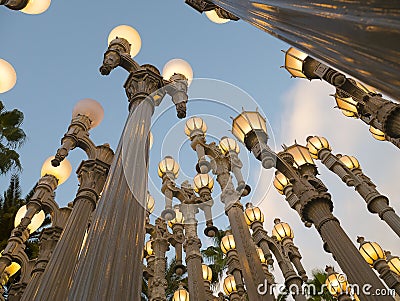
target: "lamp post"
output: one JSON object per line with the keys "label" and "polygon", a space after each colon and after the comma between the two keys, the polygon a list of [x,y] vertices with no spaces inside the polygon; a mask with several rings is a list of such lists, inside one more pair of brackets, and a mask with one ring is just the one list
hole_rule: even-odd
{"label": "lamp post", "polygon": [[[205,135],[207,127],[202,119],[197,117],[193,117],[187,120],[185,127],[185,132],[191,141],[191,148],[196,151],[198,159],[197,170],[201,173],[206,173],[211,170],[217,177],[217,181],[221,188],[221,201],[224,205],[226,214],[228,217],[236,243],[236,249],[239,255],[243,275],[249,298],[252,300],[270,300],[274,297],[269,294],[261,296],[257,291],[257,285],[267,283],[266,276],[264,272],[257,253],[254,242],[252,239],[243,214],[243,207],[240,202],[240,198],[247,195],[250,191],[250,187],[244,183],[241,172],[242,164],[238,156],[239,148],[236,141],[230,138],[222,138],[221,142],[218,146],[214,143],[206,143]],[[231,171],[236,178],[238,185],[236,189],[233,185]],[[206,160],[206,155],[211,158],[211,163]]]}
{"label": "lamp post", "polygon": [[[275,219],[275,225],[272,232],[272,237],[270,237],[263,227],[264,216],[259,207],[255,207],[249,202],[246,206],[245,215],[246,221],[253,233],[253,238],[255,242],[261,249],[261,253],[265,258],[267,264],[272,265],[273,261],[271,252],[274,254],[283,276],[285,280],[285,285],[288,290],[293,296],[296,301],[304,301],[305,297],[302,293],[302,283],[307,280],[306,273],[300,261],[302,257],[301,257],[300,253],[293,243],[293,233],[289,225],[280,221],[279,219]],[[271,285],[273,280],[272,275],[268,272],[267,275]],[[296,272],[291,264],[293,263],[298,272]]]}
{"label": "lamp post", "polygon": [[338,106],[346,116],[359,118],[366,123],[383,132],[387,137],[394,138],[400,138],[400,105],[389,101],[383,98],[380,94],[373,92],[363,85],[353,80],[346,77],[345,75],[300,51],[292,47],[285,52],[285,69],[294,77],[306,78],[310,80],[315,79],[321,79],[336,87],[336,94],[335,96]]}
{"label": "lamp post", "polygon": [[44,12],[49,8],[51,1],[52,0],[0,0],[0,5],[3,5],[12,10],[17,10],[23,12],[27,14],[40,14]]}
{"label": "lamp post", "polygon": [[[44,162],[41,172],[42,177],[39,179],[33,195],[27,204],[19,209],[15,218],[15,227],[0,258],[0,276],[4,272],[11,263],[15,260],[21,267],[21,280],[14,287],[10,293],[15,300],[19,300],[24,292],[29,291],[32,287],[37,288],[52,251],[59,238],[71,211],[70,207],[59,208],[54,199],[54,190],[68,178],[72,169],[70,163],[66,160],[61,166],[54,168],[49,161],[54,157],[50,157]],[[28,239],[30,234],[40,228],[44,220],[45,213],[50,214],[52,222],[51,227],[44,229],[40,239],[41,248],[37,259],[33,261],[29,260],[25,252],[25,243]]]}
{"label": "lamp post", "polygon": [[[341,227],[338,219],[332,214],[333,208],[333,203],[331,198],[321,180],[316,177],[317,170],[310,153],[306,147],[296,144],[286,148],[283,152],[277,153],[273,152],[267,144],[268,138],[265,119],[257,112],[248,112],[244,111],[233,120],[232,131],[239,141],[245,144],[249,151],[253,152],[254,156],[262,162],[262,166],[267,169],[274,167],[285,176],[292,187],[291,191],[296,195],[294,202],[290,202],[291,207],[297,211],[303,221],[310,225],[313,224],[319,233],[323,241],[327,243],[329,249],[343,270],[348,276],[351,281],[359,284],[359,285],[370,284],[376,289],[383,288],[382,284],[365,262],[345,232]],[[393,298],[387,297],[379,297],[390,300]],[[370,296],[371,300],[375,300],[376,297]]]}
{"label": "lamp post", "polygon": [[[104,298],[112,300],[139,299],[141,290],[142,272],[142,247],[144,243],[145,230],[147,187],[147,179],[149,143],[148,137],[150,122],[155,106],[159,104],[166,92],[172,96],[180,119],[186,115],[187,87],[187,80],[191,78],[182,73],[192,69],[186,67],[184,71],[175,70],[169,78],[164,80],[157,68],[151,65],[140,65],[130,57],[140,50],[140,37],[133,28],[126,26],[119,26],[110,33],[109,44],[100,71],[103,75],[107,75],[119,65],[130,73],[124,86],[129,102],[129,116],[121,139],[115,153],[114,160],[109,173],[108,182],[98,203],[92,225],[89,230],[85,251],[80,257],[68,296],[69,300],[79,300]],[[104,273],[112,268],[119,273]],[[175,67],[170,65],[168,70],[164,71],[169,71]],[[133,182],[133,191],[130,187]],[[125,237],[120,237],[123,232]]]}
{"label": "lamp post", "polygon": [[389,288],[394,289],[396,293],[400,295],[400,279],[396,273],[392,271],[389,265],[386,261],[386,255],[385,253],[378,243],[374,242],[365,241],[364,237],[358,237],[357,241],[360,245],[359,250],[366,262],[378,272],[381,279],[386,283]]}
{"label": "lamp post", "polygon": [[381,219],[386,222],[393,231],[400,237],[400,217],[395,212],[393,208],[389,206],[389,202],[388,198],[377,191],[374,184],[362,171],[359,163],[357,159],[351,156],[333,155],[328,141],[323,137],[311,136],[307,138],[307,147],[313,158],[318,159],[330,170],[340,177],[348,186],[353,186],[356,190],[366,202],[368,210],[372,213],[378,214]]}
{"label": "lamp post", "polygon": [[96,207],[99,196],[104,187],[106,179],[114,154],[108,144],[97,146],[93,143],[89,137],[89,130],[95,127],[101,122],[103,115],[103,110],[100,104],[93,100],[89,99],[84,99],[77,103],[73,111],[72,120],[67,132],[62,139],[62,144],[51,164],[58,165],[68,154],[70,150],[78,147],[84,150],[88,156],[88,160],[82,162],[77,171],[79,182],[79,188],[73,203],[71,214],[64,228],[62,237],[55,248],[41,281],[40,286],[25,293],[23,300],[65,300],[68,294],[68,290],[79,255],[84,238],[89,225],[89,219],[93,211]]}

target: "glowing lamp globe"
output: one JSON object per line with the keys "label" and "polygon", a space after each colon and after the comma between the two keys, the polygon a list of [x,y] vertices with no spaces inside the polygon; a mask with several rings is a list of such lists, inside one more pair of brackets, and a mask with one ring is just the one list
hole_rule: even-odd
{"label": "glowing lamp globe", "polygon": [[377,140],[382,141],[386,140],[386,136],[385,133],[378,129],[371,126],[370,126],[369,130],[373,137],[374,138]]}
{"label": "glowing lamp globe", "polygon": [[209,20],[213,22],[213,23],[220,24],[224,24],[230,21],[229,19],[221,18],[217,13],[215,10],[209,10],[211,11],[206,11],[205,14]]}
{"label": "glowing lamp globe", "polygon": [[224,280],[223,285],[223,289],[226,295],[231,295],[232,293],[237,291],[236,284],[235,280],[233,275],[228,275]]}
{"label": "glowing lamp globe", "polygon": [[308,56],[309,55],[295,48],[291,47],[285,53],[285,69],[290,73],[292,77],[295,77],[306,78],[305,74],[303,72],[303,65],[304,61]]}
{"label": "glowing lamp globe", "polygon": [[337,106],[345,116],[354,118],[358,118],[358,110],[357,108],[358,102],[356,101],[351,97],[343,96],[340,92],[336,92],[334,96],[336,101]]}
{"label": "glowing lamp globe", "polygon": [[182,212],[180,211],[178,206],[175,206],[174,210],[175,212],[175,218],[169,221],[168,220],[168,225],[171,229],[172,228],[174,224],[183,224],[184,222],[184,218]]}
{"label": "glowing lamp globe", "polygon": [[329,143],[326,138],[322,137],[315,136],[311,136],[307,138],[307,147],[313,159],[318,159],[318,154],[320,150],[326,149],[331,150]]}
{"label": "glowing lamp globe", "polygon": [[208,188],[211,192],[214,186],[214,181],[212,177],[208,174],[198,174],[194,177],[193,181],[194,187],[195,192],[199,192],[202,188]]}
{"label": "glowing lamp globe", "polygon": [[23,13],[30,14],[40,14],[46,11],[49,7],[51,3],[51,0],[29,0],[26,6],[26,7],[21,10]]}
{"label": "glowing lamp globe", "polygon": [[154,141],[154,138],[152,133],[150,130],[149,135],[149,149],[151,149],[153,145]]}
{"label": "glowing lamp globe", "polygon": [[199,117],[192,117],[188,119],[185,124],[185,133],[188,137],[192,137],[190,136],[198,134],[204,135],[205,134],[207,130],[207,126],[203,119]]}
{"label": "glowing lamp globe", "polygon": [[284,194],[284,189],[289,185],[290,185],[289,179],[280,172],[278,170],[275,175],[275,177],[273,183],[274,186],[280,194]]}
{"label": "glowing lamp globe", "polygon": [[83,115],[88,117],[90,119],[91,123],[91,128],[93,128],[99,125],[103,119],[104,117],[104,110],[100,103],[95,100],[88,98],[86,98],[76,103],[73,109],[72,116],[73,118],[79,115]]}
{"label": "glowing lamp globe", "polygon": [[293,232],[288,223],[282,222],[278,219],[275,219],[275,223],[274,227],[272,231],[272,236],[274,236],[279,240],[277,241],[281,241],[286,238],[291,238],[291,240],[294,236]]}
{"label": "glowing lamp globe", "polygon": [[208,265],[202,264],[202,272],[203,280],[210,282],[211,282],[212,278],[212,271],[210,267]]}
{"label": "glowing lamp globe", "polygon": [[159,164],[158,167],[158,174],[161,179],[166,173],[171,173],[175,178],[178,176],[180,168],[179,164],[170,156],[166,156]]}
{"label": "glowing lamp globe", "polygon": [[108,37],[108,45],[113,40],[117,38],[122,38],[128,41],[131,46],[130,55],[131,57],[135,57],[139,52],[140,51],[142,42],[139,34],[135,29],[130,26],[126,25],[120,25],[116,27],[110,32],[110,33]]}
{"label": "glowing lamp globe", "polygon": [[400,276],[400,258],[397,256],[393,256],[389,259],[388,257],[388,264],[390,269],[395,273]]}
{"label": "glowing lamp globe", "polygon": [[294,165],[298,168],[306,164],[308,164],[315,165],[314,161],[307,147],[305,147],[296,143],[295,144],[285,149],[285,152],[289,153],[293,156],[294,160]]}
{"label": "glowing lamp globe", "polygon": [[154,253],[152,246],[152,240],[150,240],[146,242],[145,245],[145,250],[147,254],[146,258],[153,255]]}
{"label": "glowing lamp globe", "polygon": [[360,168],[360,166],[359,162],[355,157],[346,155],[341,157],[339,159],[345,166],[351,170]]}
{"label": "glowing lamp globe", "polygon": [[17,79],[15,70],[11,64],[6,61],[2,59],[0,59],[0,93],[4,93],[10,90],[14,87],[16,83],[16,79]]}
{"label": "glowing lamp globe", "polygon": [[327,278],[325,283],[329,292],[335,297],[340,296],[338,295],[344,294],[348,292],[348,283],[345,276],[341,274],[333,272],[334,273],[329,274]]}
{"label": "glowing lamp globe", "polygon": [[147,196],[147,209],[150,214],[153,213],[155,206],[155,201],[153,197],[152,197],[150,193],[148,193]]}
{"label": "glowing lamp globe", "polygon": [[169,80],[170,80],[173,75],[176,74],[181,74],[186,77],[189,86],[192,81],[193,77],[193,71],[189,63],[182,59],[173,59],[169,61],[168,61],[163,68],[162,75],[164,79]]}
{"label": "glowing lamp globe", "polygon": [[260,259],[261,263],[265,264],[267,262],[265,257],[264,253],[261,248],[257,247],[257,249],[256,247],[257,253]]}
{"label": "glowing lamp globe", "polygon": [[249,206],[249,207],[245,209],[244,214],[245,220],[247,224],[247,225],[251,226],[254,222],[258,222],[263,223],[264,221],[264,215],[260,209],[261,208],[257,207]]}
{"label": "glowing lamp globe", "polygon": [[240,151],[239,145],[238,144],[236,140],[231,138],[225,137],[224,137],[220,140],[219,147],[224,155],[232,151],[238,154]]}
{"label": "glowing lamp globe", "polygon": [[378,243],[374,242],[370,242],[361,240],[359,249],[360,253],[365,260],[368,264],[373,265],[377,260],[384,259],[386,258],[385,254],[383,250]]}
{"label": "glowing lamp globe", "polygon": [[181,285],[178,290],[175,291],[173,296],[172,301],[190,301],[189,296],[189,294]]}
{"label": "glowing lamp globe", "polygon": [[266,122],[265,118],[257,111],[244,111],[234,119],[232,123],[232,133],[240,142],[244,143],[246,137],[251,131],[256,130],[260,130],[267,133]]}
{"label": "glowing lamp globe", "polygon": [[61,161],[60,165],[56,167],[52,166],[51,162],[54,158],[54,156],[51,156],[43,163],[41,171],[41,177],[42,177],[47,174],[48,175],[52,175],[56,178],[58,179],[58,185],[60,185],[66,181],[69,177],[71,173],[72,169],[72,167],[70,163],[66,158],[62,161]]}
{"label": "glowing lamp globe", "polygon": [[[45,214],[43,210],[41,210],[33,216],[31,222],[27,227],[29,233],[32,233],[39,229],[40,227],[43,223],[45,219]],[[25,215],[27,211],[27,207],[28,206],[24,205],[17,211],[14,221],[14,227],[16,227],[20,224],[22,219]]]}
{"label": "glowing lamp globe", "polygon": [[235,241],[233,235],[231,234],[224,236],[221,241],[221,249],[224,254],[226,254],[231,250],[235,249],[236,247]]}

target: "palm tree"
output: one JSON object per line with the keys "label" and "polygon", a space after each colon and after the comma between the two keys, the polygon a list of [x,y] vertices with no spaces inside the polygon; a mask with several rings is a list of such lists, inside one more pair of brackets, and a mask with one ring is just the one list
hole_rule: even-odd
{"label": "palm tree", "polygon": [[214,291],[216,289],[218,284],[221,280],[224,272],[227,267],[227,259],[222,250],[220,246],[222,238],[226,235],[226,230],[219,230],[215,237],[213,237],[213,245],[201,251],[204,261],[208,264],[212,271],[212,278],[211,287]]}
{"label": "palm tree", "polygon": [[336,301],[337,299],[332,296],[325,285],[326,279],[327,279],[327,275],[324,271],[319,269],[316,269],[312,271],[312,278],[307,281],[307,287],[309,288],[307,293],[308,299],[308,301]]}
{"label": "palm tree", "polygon": [[3,175],[9,171],[13,169],[21,170],[21,163],[19,154],[15,150],[19,148],[24,142],[26,138],[25,132],[20,128],[24,118],[24,116],[22,112],[16,109],[9,111],[6,110],[3,103],[0,100],[0,174]]}

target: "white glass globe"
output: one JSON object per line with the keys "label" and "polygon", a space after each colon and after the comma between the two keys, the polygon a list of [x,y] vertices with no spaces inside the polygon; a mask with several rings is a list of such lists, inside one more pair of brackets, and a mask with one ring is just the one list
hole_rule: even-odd
{"label": "white glass globe", "polygon": [[29,0],[27,6],[21,10],[23,12],[27,14],[40,14],[46,11],[49,7],[51,3],[51,0]]}
{"label": "white glass globe", "polygon": [[78,115],[84,115],[88,117],[91,121],[91,128],[93,128],[99,125],[103,119],[104,117],[104,110],[100,103],[95,100],[88,98],[86,98],[76,103],[73,109],[72,117],[76,117]]}
{"label": "white glass globe", "polygon": [[193,78],[193,71],[189,63],[182,59],[172,59],[166,63],[163,69],[162,74],[163,78],[167,80],[170,80],[171,76],[175,74],[181,74],[185,76],[188,81],[189,86]]}
{"label": "white glass globe", "polygon": [[205,14],[209,20],[213,22],[213,23],[220,24],[224,24],[230,21],[231,20],[219,17],[215,10],[209,10],[211,11],[206,11]]}
{"label": "white glass globe", "polygon": [[131,47],[130,53],[131,57],[135,57],[139,52],[141,48],[141,39],[139,34],[133,27],[126,25],[120,25],[116,27],[110,32],[110,33],[108,37],[108,44],[117,37],[126,39],[129,43]]}
{"label": "white glass globe", "polygon": [[0,59],[0,93],[3,93],[8,91],[14,87],[16,83],[16,74],[15,70],[11,64],[6,61],[2,59]]}
{"label": "white glass globe", "polygon": [[43,163],[41,171],[41,177],[42,177],[47,174],[52,175],[58,179],[58,185],[62,184],[63,183],[67,180],[71,173],[72,169],[72,167],[70,163],[66,158],[62,161],[61,161],[60,165],[56,167],[52,166],[51,162],[54,158],[54,156],[51,156]]}
{"label": "white glass globe", "polygon": [[[31,220],[31,222],[27,227],[29,233],[32,233],[39,229],[40,227],[43,223],[45,219],[45,214],[43,210],[42,210],[35,214]],[[22,219],[25,215],[27,211],[27,207],[28,206],[24,205],[17,211],[17,213],[14,220],[14,227],[16,227],[20,224]]]}

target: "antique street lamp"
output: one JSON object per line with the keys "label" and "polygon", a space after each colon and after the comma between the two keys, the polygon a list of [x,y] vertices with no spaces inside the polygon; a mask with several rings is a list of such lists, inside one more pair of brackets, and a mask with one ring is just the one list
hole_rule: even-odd
{"label": "antique street lamp", "polygon": [[[283,152],[277,153],[273,152],[267,144],[268,140],[266,129],[265,119],[257,112],[244,112],[233,119],[232,132],[255,156],[258,160],[262,161],[262,165],[266,168],[270,168],[274,167],[288,179],[291,186],[290,195],[296,195],[287,199],[292,208],[298,212],[302,220],[308,225],[313,224],[343,270],[348,276],[351,281],[361,285],[369,283],[376,288],[383,288],[382,284],[365,262],[345,232],[341,227],[337,218],[332,214],[333,208],[333,204],[330,196],[321,180],[316,177],[317,169],[307,148],[296,143],[292,146],[286,147]],[[288,191],[285,187],[284,192]]]}
{"label": "antique street lamp", "polygon": [[[186,71],[191,71],[187,63],[183,69],[181,64],[169,64],[163,78],[157,68],[151,65],[140,65],[131,57],[140,50],[141,41],[136,31],[126,26],[119,26],[110,33],[108,48],[104,55],[103,63],[100,69],[101,75],[108,75],[114,69],[119,66],[125,69],[129,74],[124,86],[129,103],[129,116],[114,157],[114,163],[109,172],[109,184],[105,188],[99,201],[94,215],[92,225],[102,225],[102,227],[90,227],[88,237],[88,243],[78,262],[69,291],[69,299],[76,300],[106,298],[113,300],[140,299],[142,272],[142,247],[144,243],[146,214],[147,184],[148,179],[147,175],[149,151],[149,133],[151,117],[156,106],[160,104],[163,98],[167,94],[171,96],[177,110],[178,118],[186,117],[187,87],[191,74]],[[101,273],[102,267],[111,264],[118,273]],[[166,212],[169,221],[175,216],[171,207],[171,212]],[[124,238],[119,237],[124,228]],[[135,221],[134,227],[131,221]]]}
{"label": "antique street lamp", "polygon": [[359,162],[355,157],[349,156],[336,155],[332,154],[330,146],[326,138],[317,136],[309,136],[307,139],[307,146],[310,153],[315,159],[320,159],[324,165],[338,176],[349,186],[353,186],[367,204],[367,207],[370,212],[376,214],[391,227],[391,228],[400,238],[400,217],[395,212],[393,208],[389,206],[389,202],[388,198],[377,191],[375,185],[361,170]]}
{"label": "antique street lamp", "polygon": [[230,301],[237,301],[241,300],[240,295],[239,297],[238,291],[236,285],[235,279],[233,275],[227,275],[223,282],[223,289],[226,295],[228,295]]}
{"label": "antique street lamp", "polygon": [[[205,122],[198,117],[193,117],[187,120],[185,128],[185,133],[191,141],[191,147],[197,153],[198,163],[196,167],[198,172],[203,174],[207,173],[211,170],[216,176],[217,181],[221,189],[221,201],[224,205],[225,209],[225,213],[228,217],[236,243],[236,248],[240,261],[241,269],[250,300],[269,300],[273,297],[269,294],[260,296],[257,292],[257,285],[266,283],[266,277],[249,231],[243,213],[243,206],[240,202],[241,197],[248,195],[250,191],[250,187],[245,184],[241,171],[243,165],[238,156],[239,148],[236,143],[229,138],[223,137],[218,145],[206,142],[206,129]],[[237,181],[237,187],[235,188],[232,181],[232,173]],[[210,158],[210,163],[206,158]]]}
{"label": "antique street lamp", "polygon": [[378,243],[374,242],[365,241],[364,237],[358,237],[357,241],[360,245],[359,250],[366,262],[378,272],[381,278],[388,286],[390,288],[395,290],[397,294],[400,294],[400,279],[396,273],[392,270],[390,265],[386,262],[386,255],[385,253]]}
{"label": "antique street lamp", "polygon": [[327,278],[325,283],[327,287],[328,290],[332,296],[338,299],[338,301],[350,301],[352,300],[349,295],[349,286],[346,277],[342,274],[341,274],[334,272],[333,268],[329,266],[327,266],[325,270],[327,274]]}
{"label": "antique street lamp", "polygon": [[51,3],[51,0],[0,0],[0,5],[4,5],[8,8],[12,10],[18,10],[27,14],[40,14],[46,11],[49,7]]}
{"label": "antique street lamp", "polygon": [[16,83],[16,79],[17,79],[15,70],[11,64],[3,59],[0,59],[0,93],[4,93],[10,90],[14,87]]}
{"label": "antique street lamp", "polygon": [[384,99],[381,95],[372,91],[368,88],[360,83],[348,78],[343,74],[336,70],[320,62],[297,49],[291,47],[285,53],[285,69],[294,77],[306,78],[310,80],[315,79],[323,79],[336,88],[335,98],[338,106],[346,116],[358,118],[384,133],[388,138],[400,138],[400,105]]}

